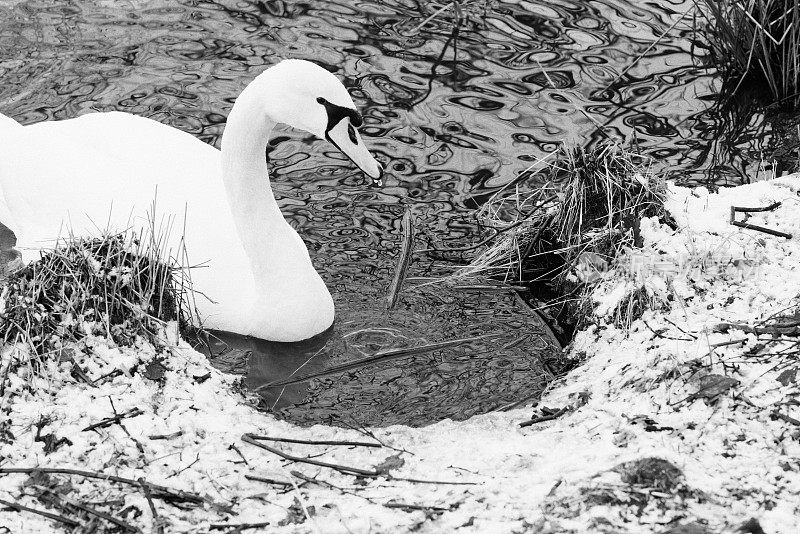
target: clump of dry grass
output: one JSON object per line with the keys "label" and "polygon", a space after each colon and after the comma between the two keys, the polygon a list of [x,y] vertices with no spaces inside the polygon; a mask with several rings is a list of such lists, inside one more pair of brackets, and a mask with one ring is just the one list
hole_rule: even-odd
{"label": "clump of dry grass", "polygon": [[592,150],[562,148],[547,171],[542,184],[532,193],[521,193],[519,185],[515,191],[494,197],[478,211],[478,219],[497,233],[496,239],[472,261],[464,273],[482,272],[520,282],[553,281],[559,286],[570,280],[591,278],[592,271],[600,271],[608,267],[621,248],[634,246],[640,239],[638,230],[641,217],[663,214],[665,187],[663,179],[651,172],[650,161],[616,144],[603,144]]}
{"label": "clump of dry grass", "polygon": [[[569,329],[579,326],[593,311],[588,291],[611,268],[621,251],[641,245],[640,218],[651,216],[666,217],[664,206],[666,186],[663,176],[652,172],[651,160],[617,144],[609,143],[591,149],[562,147],[555,155],[554,162],[535,178],[494,195],[477,213],[478,219],[495,234],[483,241],[484,249],[455,276],[486,275],[530,287],[537,298],[562,327]],[[638,298],[629,302],[635,309],[645,301]],[[627,316],[643,311],[630,309]]]}
{"label": "clump of dry grass", "polygon": [[656,457],[648,457],[622,463],[616,466],[613,470],[619,473],[623,482],[635,486],[641,486],[669,493],[679,488],[683,478],[683,472],[669,461]]}
{"label": "clump of dry grass", "polygon": [[6,281],[0,296],[0,335],[6,346],[22,346],[28,350],[14,351],[18,359],[25,358],[29,361],[5,362],[6,368],[26,364],[36,368],[48,358],[57,358],[65,344],[79,341],[89,334],[105,336],[120,346],[130,346],[140,338],[151,343],[158,349],[166,348],[165,326],[168,321],[176,321],[185,326],[191,324],[193,311],[188,270],[178,266],[163,251],[162,242],[143,233],[126,232],[94,238],[71,238],[61,242],[52,250],[43,253],[40,259],[12,273]]}
{"label": "clump of dry grass", "polygon": [[794,0],[706,0],[698,9],[706,23],[697,27],[696,32],[702,45],[709,50],[711,63],[715,65],[723,77],[723,94],[737,94],[742,89],[746,89],[754,95],[768,91],[772,101],[763,104],[775,104],[787,110],[797,109],[800,104],[800,5]]}
{"label": "clump of dry grass", "polygon": [[616,327],[624,330],[628,330],[633,322],[642,317],[645,311],[654,308],[654,297],[648,293],[645,287],[639,286],[626,294],[620,301],[614,309],[612,315],[612,322]]}

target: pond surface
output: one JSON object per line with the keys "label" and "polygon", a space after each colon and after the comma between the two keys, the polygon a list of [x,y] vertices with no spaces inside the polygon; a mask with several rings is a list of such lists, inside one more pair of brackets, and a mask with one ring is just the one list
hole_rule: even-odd
{"label": "pond surface", "polygon": [[[459,15],[450,7],[419,26],[446,3],[403,0],[376,1],[98,0],[13,0],[0,3],[0,111],[25,124],[73,117],[93,111],[119,110],[145,116],[182,129],[217,147],[227,114],[243,86],[268,65],[288,56],[313,60],[337,74],[349,89],[366,120],[361,134],[387,170],[383,189],[374,189],[329,143],[280,127],[270,145],[271,182],[286,217],[304,238],[337,303],[337,322],[331,338],[331,363],[394,346],[410,346],[487,333],[499,335],[492,347],[510,346],[494,361],[476,355],[488,353],[485,340],[399,363],[307,382],[307,394],[285,394],[300,404],[283,406],[283,416],[306,423],[328,419],[339,409],[362,415],[354,424],[425,423],[445,417],[461,418],[506,404],[543,386],[541,359],[553,358],[558,349],[537,318],[513,299],[443,287],[436,291],[408,291],[397,311],[387,315],[383,301],[400,243],[400,220],[406,205],[413,205],[420,241],[442,247],[473,243],[478,233],[470,212],[478,203],[565,141],[583,145],[608,138],[636,139],[642,150],[682,174],[683,180],[702,180],[713,153],[713,119],[707,112],[715,80],[690,59],[691,0],[647,2],[615,0],[461,1]],[[441,275],[454,265],[424,261],[416,263],[414,275]],[[269,381],[268,366],[251,361],[250,383]],[[541,334],[511,347],[522,327]],[[507,371],[484,373],[491,361]],[[399,377],[391,374],[398,368],[413,369]],[[412,362],[427,361],[427,372]]]}

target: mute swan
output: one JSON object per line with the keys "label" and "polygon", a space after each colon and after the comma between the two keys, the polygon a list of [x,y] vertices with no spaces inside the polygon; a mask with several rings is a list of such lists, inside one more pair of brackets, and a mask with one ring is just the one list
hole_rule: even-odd
{"label": "mute swan", "polygon": [[205,265],[191,271],[194,288],[209,298],[196,297],[199,314],[204,327],[275,341],[295,341],[309,338],[327,329],[334,320],[334,305],[327,287],[313,267],[303,241],[282,216],[269,183],[264,151],[275,123],[283,123],[329,140],[373,180],[379,181],[383,169],[368,151],[356,129],[362,121],[344,85],[330,72],[305,60],[285,60],[264,71],[245,88],[230,111],[219,151],[187,133],[152,120],[120,112],[95,113],[68,120],[44,122],[23,127],[0,114],[0,220],[17,236],[17,246],[29,260],[71,226],[73,234],[96,233],[99,226],[115,230],[146,225],[155,198],[156,219],[173,215],[176,228],[168,238],[174,256],[183,234],[189,265]]}

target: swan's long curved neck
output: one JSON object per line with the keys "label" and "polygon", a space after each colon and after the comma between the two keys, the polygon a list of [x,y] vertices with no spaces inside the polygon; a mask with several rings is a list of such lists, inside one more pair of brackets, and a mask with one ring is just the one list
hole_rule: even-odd
{"label": "swan's long curved neck", "polygon": [[[263,102],[263,90],[259,91],[252,82],[237,99],[229,115],[222,139],[222,174],[228,201],[242,245],[250,261],[254,273],[267,274],[274,268],[274,258],[270,245],[287,226],[274,197],[269,181],[266,160],[266,146],[275,123],[265,112]],[[213,213],[206,216],[213,217]]]}

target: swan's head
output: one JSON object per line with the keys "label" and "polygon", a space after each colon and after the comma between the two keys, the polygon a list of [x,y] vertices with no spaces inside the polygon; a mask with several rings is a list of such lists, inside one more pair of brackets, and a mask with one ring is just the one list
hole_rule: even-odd
{"label": "swan's head", "polygon": [[271,88],[278,89],[270,91],[271,97],[281,102],[278,106],[276,101],[269,102],[269,115],[273,120],[308,132],[320,138],[326,139],[332,143],[376,183],[380,182],[383,170],[381,166],[367,149],[358,131],[363,122],[348,91],[337,77],[323,68],[311,62],[295,59],[282,61],[264,72],[261,76],[269,78]]}

